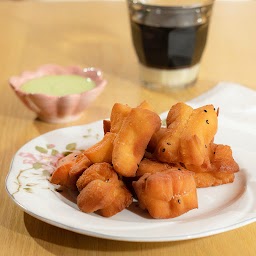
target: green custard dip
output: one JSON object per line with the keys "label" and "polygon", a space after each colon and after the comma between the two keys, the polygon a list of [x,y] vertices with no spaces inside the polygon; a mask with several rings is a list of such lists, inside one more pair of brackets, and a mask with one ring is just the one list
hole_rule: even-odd
{"label": "green custard dip", "polygon": [[96,86],[95,82],[91,79],[77,75],[49,75],[37,78],[36,78],[26,82],[21,86],[20,90],[27,93],[38,94],[42,94],[54,96],[63,96],[73,94],[79,94],[87,91],[92,89]]}

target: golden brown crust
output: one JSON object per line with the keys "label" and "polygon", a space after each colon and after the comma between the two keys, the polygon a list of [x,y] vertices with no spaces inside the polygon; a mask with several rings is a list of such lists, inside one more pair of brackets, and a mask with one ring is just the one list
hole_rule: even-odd
{"label": "golden brown crust", "polygon": [[239,171],[239,167],[232,155],[232,151],[230,147],[230,146],[218,144],[210,143],[208,150],[209,160],[210,158],[210,163],[209,165],[203,164],[199,166],[200,165],[187,164],[187,168],[192,171],[196,173],[209,172],[217,172],[234,173]]}
{"label": "golden brown crust", "polygon": [[124,121],[129,114],[132,108],[127,105],[122,104],[118,103],[115,103],[112,109],[110,119],[111,125],[111,129],[109,130],[113,133],[117,133],[119,132]]}
{"label": "golden brown crust", "polygon": [[138,108],[147,109],[151,111],[155,112],[155,110],[153,108],[147,101],[143,101],[139,106],[138,104]]}
{"label": "golden brown crust", "polygon": [[80,192],[77,198],[77,204],[80,210],[81,210],[86,213],[91,213],[108,206],[112,203],[115,191],[115,185],[112,183],[108,183],[104,181],[97,179],[92,181],[83,188]]}
{"label": "golden brown crust", "polygon": [[84,151],[84,154],[89,158],[91,162],[96,163],[100,163],[105,162],[110,163],[112,162],[112,158],[113,144],[116,137],[116,135],[115,133],[107,132],[102,139],[102,140],[97,143]]}
{"label": "golden brown crust", "polygon": [[193,111],[193,108],[186,104],[182,102],[180,102],[172,106],[168,113],[166,121],[166,124],[168,128],[173,129],[177,127],[177,126],[181,126],[183,127],[187,122],[191,115]]}
{"label": "golden brown crust", "polygon": [[125,120],[114,142],[114,145],[112,159],[113,166],[117,173],[126,177],[131,177],[135,176],[139,164],[145,153],[146,148],[152,136],[156,131],[160,129],[161,123],[159,116],[155,113],[149,110],[141,108],[133,108]]}
{"label": "golden brown crust", "polygon": [[60,159],[50,179],[50,182],[57,185],[60,185],[67,188],[74,190],[76,189],[76,181],[86,168],[87,168],[92,164],[88,158],[82,153],[84,152],[74,152]]}
{"label": "golden brown crust", "polygon": [[167,128],[165,133],[160,140],[157,145],[155,149],[155,155],[157,159],[163,162],[167,162],[172,163],[181,162],[180,155],[180,145],[183,133],[189,119],[194,109],[183,103],[178,103],[172,107],[169,112],[167,118]]}
{"label": "golden brown crust", "polygon": [[69,176],[72,178],[73,176],[77,180],[84,171],[85,170],[90,166],[92,165],[92,163],[87,157],[84,153],[85,152],[82,152],[76,156],[75,164],[72,166],[69,172]]}
{"label": "golden brown crust", "polygon": [[155,160],[151,159],[144,158],[140,163],[138,169],[136,173],[136,176],[140,177],[146,173],[153,173],[160,172],[169,168],[171,168],[171,166],[170,165],[166,163],[162,163]]}
{"label": "golden brown crust", "polygon": [[115,188],[113,196],[113,200],[111,204],[99,210],[100,215],[104,216],[105,217],[110,217],[120,212],[126,208],[131,204],[133,200],[132,195],[121,180],[119,183]]}
{"label": "golden brown crust", "polygon": [[92,165],[87,169],[83,172],[83,173],[79,178],[76,183],[76,185],[79,191],[80,191],[85,187],[92,181],[98,179],[108,183],[111,183],[118,182],[118,177],[116,173],[112,167],[109,163],[96,163]]}
{"label": "golden brown crust", "polygon": [[147,146],[147,151],[151,153],[154,153],[155,149],[156,149],[157,145],[162,138],[166,135],[167,129],[166,127],[160,127],[160,129],[153,134]]}
{"label": "golden brown crust", "polygon": [[135,108],[118,103],[113,106],[110,119],[103,121],[104,136],[101,141],[80,153],[73,153],[61,159],[51,177],[51,182],[72,189],[76,189],[80,192],[77,201],[78,207],[83,211],[89,213],[97,211],[101,216],[110,217],[121,211],[130,205],[133,197],[138,199],[140,207],[147,210],[153,218],[172,218],[198,207],[196,188],[214,186],[233,182],[235,177],[234,173],[240,170],[233,157],[231,148],[226,145],[214,144],[214,137],[217,130],[219,110],[215,111],[213,105],[208,105],[195,109],[184,103],[178,103],[171,108],[168,114],[165,127],[161,127],[160,117],[153,111],[151,106],[145,101]]}
{"label": "golden brown crust", "polygon": [[108,132],[110,132],[111,128],[111,124],[110,120],[103,120],[103,127],[104,135]]}
{"label": "golden brown crust", "polygon": [[218,122],[217,118],[217,114],[214,109],[213,105],[208,105],[195,109],[191,115],[182,135],[180,147],[181,162],[187,167],[188,164],[193,164],[199,166],[204,164],[209,165],[210,161],[208,151],[209,144],[212,142],[217,131],[217,126]]}
{"label": "golden brown crust", "polygon": [[[235,179],[233,173],[237,172],[239,168],[232,156],[232,151],[229,146],[217,145],[213,143],[215,135],[217,131],[219,110],[216,111],[212,105],[208,105],[195,109],[193,109],[184,103],[178,103],[172,107],[167,116],[167,128],[165,133],[160,140],[157,145],[154,155],[160,161],[168,163],[179,163],[187,169],[196,173],[197,186],[200,187],[214,186],[231,182]],[[206,174],[202,175],[204,171]]]}
{"label": "golden brown crust", "polygon": [[142,209],[147,209],[150,215],[154,218],[173,218],[178,216],[188,211],[198,207],[197,194],[195,181],[192,172],[182,170],[178,170],[178,168],[174,169],[168,170],[151,174],[148,173],[143,175],[137,182],[133,182],[133,186],[137,195],[139,200],[139,204]]}
{"label": "golden brown crust", "polygon": [[199,188],[215,186],[221,185],[233,182],[235,177],[234,173],[222,172],[202,172],[200,173],[195,173],[195,179],[197,188]]}
{"label": "golden brown crust", "polygon": [[213,144],[212,148],[213,154],[212,164],[214,172],[218,171],[223,172],[234,173],[239,171],[239,167],[233,157],[231,147],[227,145],[217,144]]}
{"label": "golden brown crust", "polygon": [[127,207],[132,203],[132,195],[126,188],[124,184],[121,180],[118,180],[118,177],[111,165],[107,163],[96,163],[87,169],[77,181],[77,186],[80,193],[77,198],[77,203],[79,208],[84,212],[89,213],[93,212],[98,211],[100,215],[107,217],[113,216]]}

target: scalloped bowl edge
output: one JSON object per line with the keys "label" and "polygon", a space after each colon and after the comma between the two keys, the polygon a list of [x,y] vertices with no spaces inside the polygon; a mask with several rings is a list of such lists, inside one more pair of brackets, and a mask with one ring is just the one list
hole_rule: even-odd
{"label": "scalloped bowl edge", "polygon": [[[40,67],[35,71],[25,71],[19,76],[12,76],[9,80],[9,84],[21,101],[31,110],[35,112],[40,120],[52,123],[61,123],[70,122],[78,119],[91,102],[95,100],[103,91],[107,83],[107,81],[103,78],[101,70],[93,67],[85,68],[81,68],[77,66],[72,66],[64,67],[53,64],[49,64]],[[62,74],[72,74],[90,78],[95,82],[96,86],[92,89],[79,94],[71,94],[63,96],[55,96],[37,93],[26,93],[20,90],[21,85],[32,79],[41,77],[47,75],[60,75]]]}

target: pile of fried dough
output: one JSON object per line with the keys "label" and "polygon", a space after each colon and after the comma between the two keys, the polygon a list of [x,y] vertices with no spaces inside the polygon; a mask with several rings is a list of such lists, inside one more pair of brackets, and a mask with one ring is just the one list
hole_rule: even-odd
{"label": "pile of fried dough", "polygon": [[134,108],[118,103],[113,105],[110,120],[103,120],[104,137],[97,143],[89,148],[82,151],[72,153],[60,159],[50,179],[51,183],[63,186],[69,189],[75,189],[79,191],[77,198],[77,204],[80,210],[86,213],[96,212],[105,217],[110,217],[128,207],[133,201],[137,200],[141,208],[147,211],[154,218],[171,218],[176,217],[198,207],[197,188],[215,186],[233,182],[235,177],[234,173],[239,171],[239,167],[233,158],[231,148],[226,145],[219,145],[214,143],[214,137],[217,131],[218,121],[218,111],[211,104],[195,109],[184,103],[178,103],[172,106],[168,113],[165,127],[161,126],[161,120],[159,116],[147,102],[143,102],[138,106]]}

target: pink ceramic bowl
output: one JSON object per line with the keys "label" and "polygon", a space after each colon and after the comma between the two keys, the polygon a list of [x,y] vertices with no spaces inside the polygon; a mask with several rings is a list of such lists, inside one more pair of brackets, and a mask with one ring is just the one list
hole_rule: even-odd
{"label": "pink ceramic bowl", "polygon": [[[85,69],[75,66],[64,67],[56,65],[50,64],[39,67],[36,71],[28,71],[24,72],[19,76],[12,76],[9,81],[11,87],[26,106],[33,111],[36,112],[39,119],[46,122],[57,123],[71,122],[79,118],[83,111],[103,90],[107,82],[102,78],[102,74],[99,69],[91,68],[85,68]],[[78,75],[83,77],[92,79],[96,85],[93,89],[79,94],[71,94],[63,96],[57,96],[35,93],[26,93],[20,90],[21,85],[32,79],[42,77],[47,75]]]}

